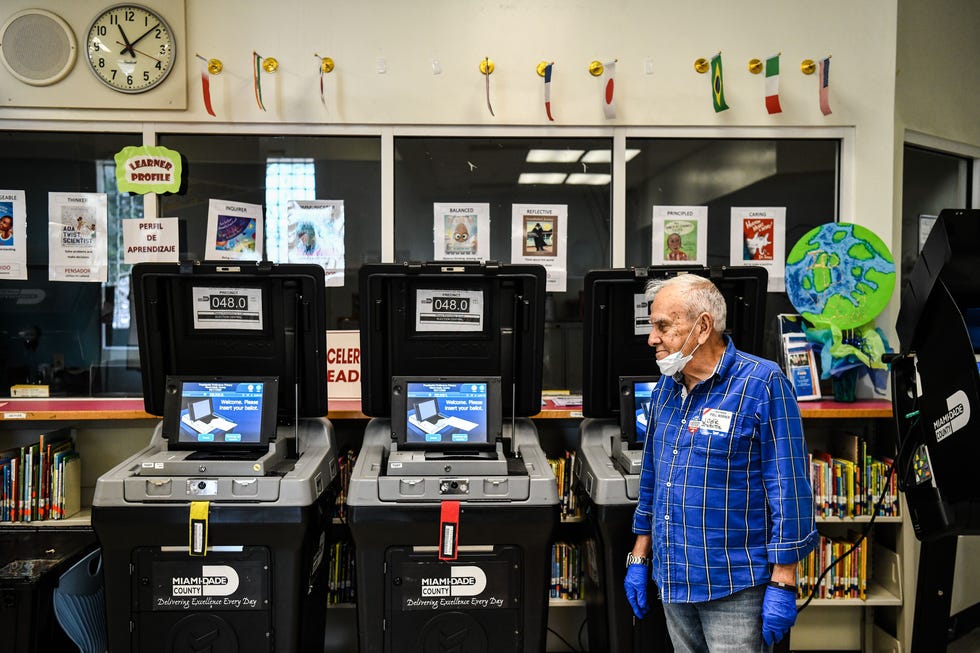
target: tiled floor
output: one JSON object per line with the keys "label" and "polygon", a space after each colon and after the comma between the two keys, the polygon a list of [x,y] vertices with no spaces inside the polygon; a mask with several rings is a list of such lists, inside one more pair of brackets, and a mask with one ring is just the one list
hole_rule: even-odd
{"label": "tiled floor", "polygon": [[947,646],[947,653],[980,653],[980,628],[976,628]]}

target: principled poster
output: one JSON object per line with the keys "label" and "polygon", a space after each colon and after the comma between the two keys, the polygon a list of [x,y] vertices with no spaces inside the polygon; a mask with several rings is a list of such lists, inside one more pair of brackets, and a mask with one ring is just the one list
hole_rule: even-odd
{"label": "principled poster", "polygon": [[662,206],[654,205],[652,220],[652,256],[651,260],[653,265],[707,265],[707,206]]}
{"label": "principled poster", "polygon": [[539,264],[545,268],[547,276],[546,289],[550,292],[565,292],[567,277],[567,221],[568,205],[514,204],[512,208],[512,242],[511,262]]}
{"label": "principled poster", "polygon": [[48,219],[49,279],[53,281],[80,282],[107,282],[107,195],[103,193],[72,193],[50,192],[49,196]]}
{"label": "principled poster", "polygon": [[26,202],[24,190],[0,190],[0,280],[23,280],[28,278],[26,259]]}
{"label": "principled poster", "polygon": [[434,203],[434,224],[433,228],[434,246],[434,260],[487,260],[489,253],[490,212],[488,203]]}
{"label": "principled poster", "polygon": [[206,235],[205,260],[262,260],[263,226],[262,205],[215,199],[210,199],[209,205],[208,221]]}
{"label": "principled poster", "polygon": [[768,292],[781,292],[785,290],[785,227],[786,207],[731,207],[730,255],[730,265],[735,266],[760,266],[766,268],[768,273]]}

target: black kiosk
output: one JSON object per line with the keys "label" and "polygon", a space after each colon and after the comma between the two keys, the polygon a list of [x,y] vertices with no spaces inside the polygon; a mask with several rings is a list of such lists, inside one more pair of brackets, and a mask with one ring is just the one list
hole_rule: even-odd
{"label": "black kiosk", "polygon": [[110,653],[218,651],[323,651],[326,598],[325,546],[333,507],[332,483],[337,471],[332,425],[327,420],[324,271],[319,266],[240,263],[206,264],[136,264],[131,275],[142,368],[145,411],[163,417],[146,448],[97,479],[91,521],[102,546]]}
{"label": "black kiosk", "polygon": [[356,582],[360,653],[451,651],[462,653],[540,652],[545,649],[551,540],[559,518],[557,486],[529,416],[540,412],[546,276],[541,265],[432,263],[364,265],[360,271],[362,367],[362,410],[370,417],[348,488],[349,523],[356,550]]}
{"label": "black kiosk", "polygon": [[896,327],[902,351],[891,359],[892,397],[898,437],[895,471],[900,489],[904,492],[915,534],[921,541],[913,633],[911,650],[945,651],[958,535],[980,535],[980,486],[976,481],[976,462],[980,456],[980,362],[980,282],[976,276],[980,265],[980,209],[949,209],[941,211],[903,288]]}
{"label": "black kiosk", "polygon": [[585,565],[585,589],[590,653],[646,653],[671,650],[662,609],[650,594],[652,608],[644,620],[635,620],[623,588],[626,555],[633,547],[632,521],[639,490],[639,476],[650,394],[659,376],[654,349],[648,346],[649,312],[643,293],[649,280],[689,273],[709,277],[725,296],[727,309],[727,333],[744,352],[762,353],[768,275],[763,267],[711,267],[664,266],[658,267],[590,271],[585,278],[584,300],[583,419],[580,428],[580,449],[576,458],[576,476],[583,499],[591,544],[585,549],[596,558]]}

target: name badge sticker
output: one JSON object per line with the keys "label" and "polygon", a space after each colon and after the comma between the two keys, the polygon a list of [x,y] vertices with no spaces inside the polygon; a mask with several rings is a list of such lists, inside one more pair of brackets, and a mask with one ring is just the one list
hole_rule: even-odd
{"label": "name badge sticker", "polygon": [[707,408],[703,410],[701,420],[701,431],[711,435],[715,435],[724,436],[730,433],[733,416],[732,412],[719,409]]}

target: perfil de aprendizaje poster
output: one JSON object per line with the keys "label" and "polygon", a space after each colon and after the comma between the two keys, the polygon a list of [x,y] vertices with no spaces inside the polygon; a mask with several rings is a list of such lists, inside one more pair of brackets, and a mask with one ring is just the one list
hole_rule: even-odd
{"label": "perfil de aprendizaje poster", "polygon": [[179,262],[179,219],[175,217],[163,217],[154,219],[131,218],[122,220],[121,225],[123,233],[124,262],[128,264],[134,264],[142,262]]}
{"label": "perfil de aprendizaje poster", "polygon": [[434,215],[433,234],[434,244],[434,260],[487,260],[489,253],[490,216],[489,203],[433,203]]}
{"label": "perfil de aprendizaje poster", "polygon": [[287,203],[286,220],[286,237],[280,240],[287,252],[280,252],[279,260],[291,263],[316,263],[325,269],[325,286],[343,286],[345,266],[345,221],[343,200],[292,200]]}
{"label": "perfil de aprendizaje poster", "polygon": [[103,193],[74,193],[50,192],[48,205],[49,279],[53,281],[86,282],[106,282],[108,270],[107,259],[107,195]]}
{"label": "perfil de aprendizaje poster", "polygon": [[707,206],[662,206],[654,205],[652,227],[652,265],[707,265]]}
{"label": "perfil de aprendizaje poster", "polygon": [[532,263],[542,265],[546,271],[546,290],[553,292],[565,292],[567,281],[567,205],[513,204],[512,211],[511,263]]}
{"label": "perfil de aprendizaje poster", "polygon": [[27,248],[26,229],[26,194],[24,190],[0,190],[0,280],[24,280],[28,278],[26,259]]}
{"label": "perfil de aprendizaje poster", "polygon": [[785,227],[786,207],[731,207],[730,255],[730,265],[735,266],[760,266],[766,268],[768,275],[768,292],[782,292],[785,288]]}
{"label": "perfil de aprendizaje poster", "polygon": [[208,220],[206,233],[205,260],[261,260],[263,243],[263,218],[261,205],[214,199],[210,199],[209,204]]}

